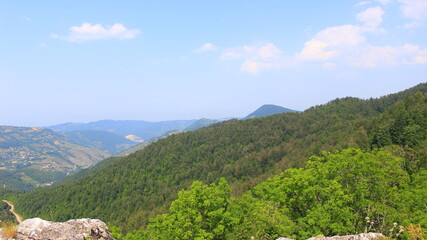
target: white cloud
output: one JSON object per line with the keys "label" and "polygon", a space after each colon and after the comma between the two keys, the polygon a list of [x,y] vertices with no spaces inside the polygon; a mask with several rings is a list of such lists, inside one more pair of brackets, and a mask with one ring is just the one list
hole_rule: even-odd
{"label": "white cloud", "polygon": [[[424,49],[417,45],[409,44],[405,44],[401,46],[375,46],[368,43],[366,35],[371,32],[382,32],[380,27],[384,13],[382,7],[372,7],[361,12],[355,17],[363,24],[359,25],[345,25],[327,28],[319,32],[310,40],[305,43],[304,47],[300,53],[296,54],[296,57],[301,63],[309,61],[319,61],[326,69],[333,69],[340,65],[345,65],[357,67],[371,67],[392,66],[406,64],[427,64],[427,49]],[[384,5],[389,1],[383,1]]]}
{"label": "white cloud", "polygon": [[283,55],[281,50],[271,43],[265,43],[261,44],[257,44],[253,46],[246,46],[226,49],[222,54],[221,59],[226,60],[235,60],[242,59],[241,71],[254,74],[266,70],[277,69],[283,67],[285,63],[285,59]]}
{"label": "white cloud", "polygon": [[319,40],[314,39],[305,43],[305,46],[301,53],[299,54],[299,58],[303,60],[326,60],[332,57],[335,53],[334,51],[326,51],[325,48],[329,46],[328,45],[327,43]]}
{"label": "white cloud", "polygon": [[400,9],[404,17],[405,17],[412,20],[412,22],[406,24],[405,27],[407,28],[411,28],[423,26],[425,22],[427,19],[427,1],[425,0],[398,0],[402,5]]}
{"label": "white cloud", "polygon": [[360,7],[371,4],[371,1],[362,1],[360,2],[359,2],[353,6],[357,7]]}
{"label": "white cloud", "polygon": [[406,64],[427,64],[427,49],[422,49],[417,45],[410,44],[406,44],[402,46],[367,46],[363,48],[357,58],[353,59],[351,64],[358,67],[369,67],[386,66],[390,66]]}
{"label": "white cloud", "polygon": [[386,5],[392,2],[394,0],[375,0],[378,2],[384,5]]}
{"label": "white cloud", "polygon": [[327,60],[340,54],[342,50],[359,44],[364,42],[365,38],[362,34],[362,30],[359,26],[351,25],[342,25],[344,26],[331,27],[321,31],[315,35],[315,37],[311,40],[306,42],[303,49],[297,56],[298,59],[304,61],[323,60]]}
{"label": "white cloud", "polygon": [[296,55],[297,59],[302,62],[311,61],[322,61],[324,67],[335,66],[330,63],[338,63],[341,65],[348,65],[358,67],[367,67],[390,66],[405,64],[423,64],[427,63],[427,51],[416,45],[407,44],[400,46],[374,46],[368,43],[366,39],[366,34],[370,32],[382,32],[381,25],[384,12],[381,7],[372,7],[361,12],[355,17],[363,24],[359,25],[345,25],[327,28],[319,32],[310,40],[306,42],[302,51]]}
{"label": "white cloud", "polygon": [[371,7],[361,12],[356,16],[357,20],[358,20],[364,24],[364,26],[368,28],[373,30],[379,27],[382,22],[384,13],[383,9],[380,7]]}
{"label": "white cloud", "polygon": [[67,36],[61,36],[57,34],[52,34],[51,37],[58,39],[67,41],[72,42],[84,42],[98,40],[111,39],[116,38],[121,40],[125,40],[134,38],[141,32],[137,29],[127,29],[123,24],[117,23],[110,26],[103,26],[100,24],[83,23],[81,26],[72,26]]}
{"label": "white cloud", "polygon": [[415,64],[427,64],[427,56],[417,56],[413,58]]}
{"label": "white cloud", "polygon": [[217,49],[217,47],[211,43],[207,43],[202,45],[196,50],[196,53],[200,53],[204,52],[213,51]]}
{"label": "white cloud", "polygon": [[246,60],[242,65],[240,69],[241,69],[241,71],[253,74],[255,74],[265,70],[278,69],[284,66],[279,62],[266,62],[250,60]]}
{"label": "white cloud", "polygon": [[323,67],[328,70],[332,70],[336,68],[338,66],[334,63],[330,62],[327,62],[323,64]]}
{"label": "white cloud", "polygon": [[343,65],[348,65],[358,67],[367,67],[390,66],[405,64],[423,64],[427,63],[427,49],[421,49],[419,45],[406,44],[402,46],[374,46],[369,44],[366,40],[364,34],[370,31],[363,27],[352,25],[344,25],[342,26],[328,28],[319,32],[312,40],[306,42],[302,51],[296,55],[297,59],[302,62],[311,61],[322,61],[324,67],[330,67],[332,62],[339,63]]}
{"label": "white cloud", "polygon": [[[313,62],[328,70],[339,70],[339,66],[348,66],[360,68],[387,67],[392,66],[412,64],[427,64],[427,49],[418,45],[410,44],[404,44],[399,46],[377,45],[372,45],[368,40],[369,34],[376,33],[385,33],[381,26],[385,12],[382,7],[372,7],[364,10],[357,14],[356,18],[361,24],[350,24],[325,28],[306,41],[301,51],[292,56],[287,56],[271,42],[250,46],[246,46],[226,49],[222,54],[221,59],[226,60],[242,60],[240,70],[244,72],[253,73],[258,73],[266,70],[277,69],[296,65],[298,64],[303,65],[309,62]],[[380,1],[385,5],[392,1]],[[401,1],[417,1],[415,0],[398,0]]]}

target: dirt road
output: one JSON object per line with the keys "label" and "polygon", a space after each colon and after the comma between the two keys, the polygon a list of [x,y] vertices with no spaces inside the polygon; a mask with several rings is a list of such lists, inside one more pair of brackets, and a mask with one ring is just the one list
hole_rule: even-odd
{"label": "dirt road", "polygon": [[23,221],[21,216],[18,215],[14,210],[14,205],[8,201],[7,200],[3,200],[3,202],[7,203],[11,208],[9,211],[14,215],[18,223],[21,223]]}

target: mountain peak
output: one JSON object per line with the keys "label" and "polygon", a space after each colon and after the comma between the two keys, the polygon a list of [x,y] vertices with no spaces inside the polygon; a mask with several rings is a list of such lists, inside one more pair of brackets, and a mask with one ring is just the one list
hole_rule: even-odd
{"label": "mountain peak", "polygon": [[265,104],[252,113],[246,116],[244,119],[256,118],[268,116],[278,114],[289,112],[299,112],[296,110],[294,110],[271,104]]}

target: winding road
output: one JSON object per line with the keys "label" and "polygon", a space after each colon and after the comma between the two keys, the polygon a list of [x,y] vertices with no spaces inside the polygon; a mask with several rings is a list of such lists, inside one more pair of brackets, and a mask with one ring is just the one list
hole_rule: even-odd
{"label": "winding road", "polygon": [[6,200],[4,200],[2,201],[6,203],[11,207],[9,211],[14,215],[18,223],[21,223],[23,221],[21,216],[18,215],[14,210],[14,205],[8,201]]}

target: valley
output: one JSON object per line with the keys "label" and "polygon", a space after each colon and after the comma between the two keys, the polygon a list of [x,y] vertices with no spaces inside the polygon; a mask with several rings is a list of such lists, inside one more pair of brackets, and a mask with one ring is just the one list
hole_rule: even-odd
{"label": "valley", "polygon": [[[93,122],[85,124],[69,123],[61,124],[45,128],[0,126],[0,174],[0,185],[3,189],[28,191],[38,187],[49,187],[64,179],[68,175],[76,173],[93,165],[98,162],[111,156],[126,156],[139,150],[159,140],[175,134],[196,130],[225,120],[202,119],[198,120],[182,120],[157,122],[135,121],[116,121],[106,120]],[[257,114],[258,110],[250,115],[254,117],[260,117],[280,113],[285,108],[270,105],[269,109],[262,111],[262,115]],[[141,137],[153,137],[145,141]]]}

